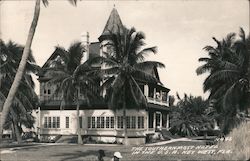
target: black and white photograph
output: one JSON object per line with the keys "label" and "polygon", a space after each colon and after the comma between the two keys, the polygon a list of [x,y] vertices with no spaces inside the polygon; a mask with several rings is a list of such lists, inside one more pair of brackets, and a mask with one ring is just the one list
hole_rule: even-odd
{"label": "black and white photograph", "polygon": [[243,160],[250,161],[250,0],[0,0],[0,161],[157,161],[174,160],[178,161],[193,160]]}

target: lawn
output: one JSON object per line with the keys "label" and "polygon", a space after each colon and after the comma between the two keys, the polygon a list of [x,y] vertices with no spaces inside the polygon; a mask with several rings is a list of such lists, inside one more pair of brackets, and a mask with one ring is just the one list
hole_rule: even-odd
{"label": "lawn", "polygon": [[29,160],[42,161],[67,161],[84,160],[89,161],[94,160],[98,150],[103,149],[106,155],[103,159],[109,161],[115,151],[119,151],[123,156],[122,161],[129,160],[155,160],[153,161],[162,160],[209,160],[212,154],[197,154],[185,153],[185,154],[180,151],[175,154],[171,154],[173,150],[170,150],[169,153],[166,153],[166,149],[164,152],[159,152],[160,150],[152,152],[152,148],[170,148],[174,149],[181,146],[185,147],[189,147],[193,146],[196,147],[200,146],[204,146],[204,143],[181,142],[172,143],[167,145],[155,146],[150,146],[148,152],[142,151],[138,154],[133,153],[135,148],[142,148],[146,149],[148,146],[131,147],[133,146],[124,146],[118,145],[120,146],[112,145],[107,146],[101,145],[71,145],[47,144],[31,146],[13,148],[9,148],[3,149],[3,153],[1,155],[1,161],[10,160],[8,161],[16,160],[21,161],[21,160],[25,161]]}

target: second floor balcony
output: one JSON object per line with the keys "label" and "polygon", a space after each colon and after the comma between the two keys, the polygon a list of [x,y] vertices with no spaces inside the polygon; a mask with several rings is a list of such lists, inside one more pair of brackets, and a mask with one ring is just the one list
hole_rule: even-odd
{"label": "second floor balcony", "polygon": [[[169,89],[166,88],[160,85],[153,85],[143,84],[139,84],[140,87],[148,102],[149,103],[150,103],[163,106],[168,106],[168,95]],[[41,104],[47,103],[55,105],[59,105],[61,104],[63,99],[61,95],[53,95],[51,91],[51,94],[50,92],[45,94],[41,94],[39,98]],[[78,98],[79,98],[79,101],[83,101],[85,100],[84,96],[80,94]]]}
{"label": "second floor balcony", "polygon": [[168,95],[169,89],[166,88],[160,85],[154,85],[142,84],[140,85],[139,85],[142,91],[147,99],[148,103],[156,104],[159,105],[168,106]]}

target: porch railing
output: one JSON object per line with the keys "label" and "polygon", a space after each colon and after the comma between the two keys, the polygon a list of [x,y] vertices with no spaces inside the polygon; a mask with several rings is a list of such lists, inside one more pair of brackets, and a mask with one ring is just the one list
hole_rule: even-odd
{"label": "porch railing", "polygon": [[157,98],[147,97],[147,101],[150,103],[161,105],[168,106],[167,101],[163,101],[163,100]]}

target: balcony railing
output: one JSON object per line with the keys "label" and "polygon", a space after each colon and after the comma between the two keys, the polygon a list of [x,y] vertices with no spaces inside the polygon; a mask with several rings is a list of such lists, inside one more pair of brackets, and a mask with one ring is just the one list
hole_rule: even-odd
{"label": "balcony railing", "polygon": [[[53,103],[62,101],[62,98],[61,97],[53,96],[55,97],[49,96],[40,96],[39,98],[41,103],[49,103],[47,102]],[[161,100],[163,99],[157,98],[147,97],[147,101],[150,103],[156,104],[159,105],[168,106],[168,105],[167,101]],[[79,100],[85,100],[83,96],[80,96]]]}
{"label": "balcony railing", "polygon": [[161,105],[168,106],[167,101],[163,101],[162,99],[157,98],[147,97],[147,101],[150,103],[157,104],[157,105]]}
{"label": "balcony railing", "polygon": [[[62,101],[62,97],[60,96],[51,96],[46,95],[42,96],[39,96],[40,103],[41,102],[45,102],[43,103],[47,102],[60,101]],[[84,97],[81,95],[80,94],[79,100],[84,100]]]}

